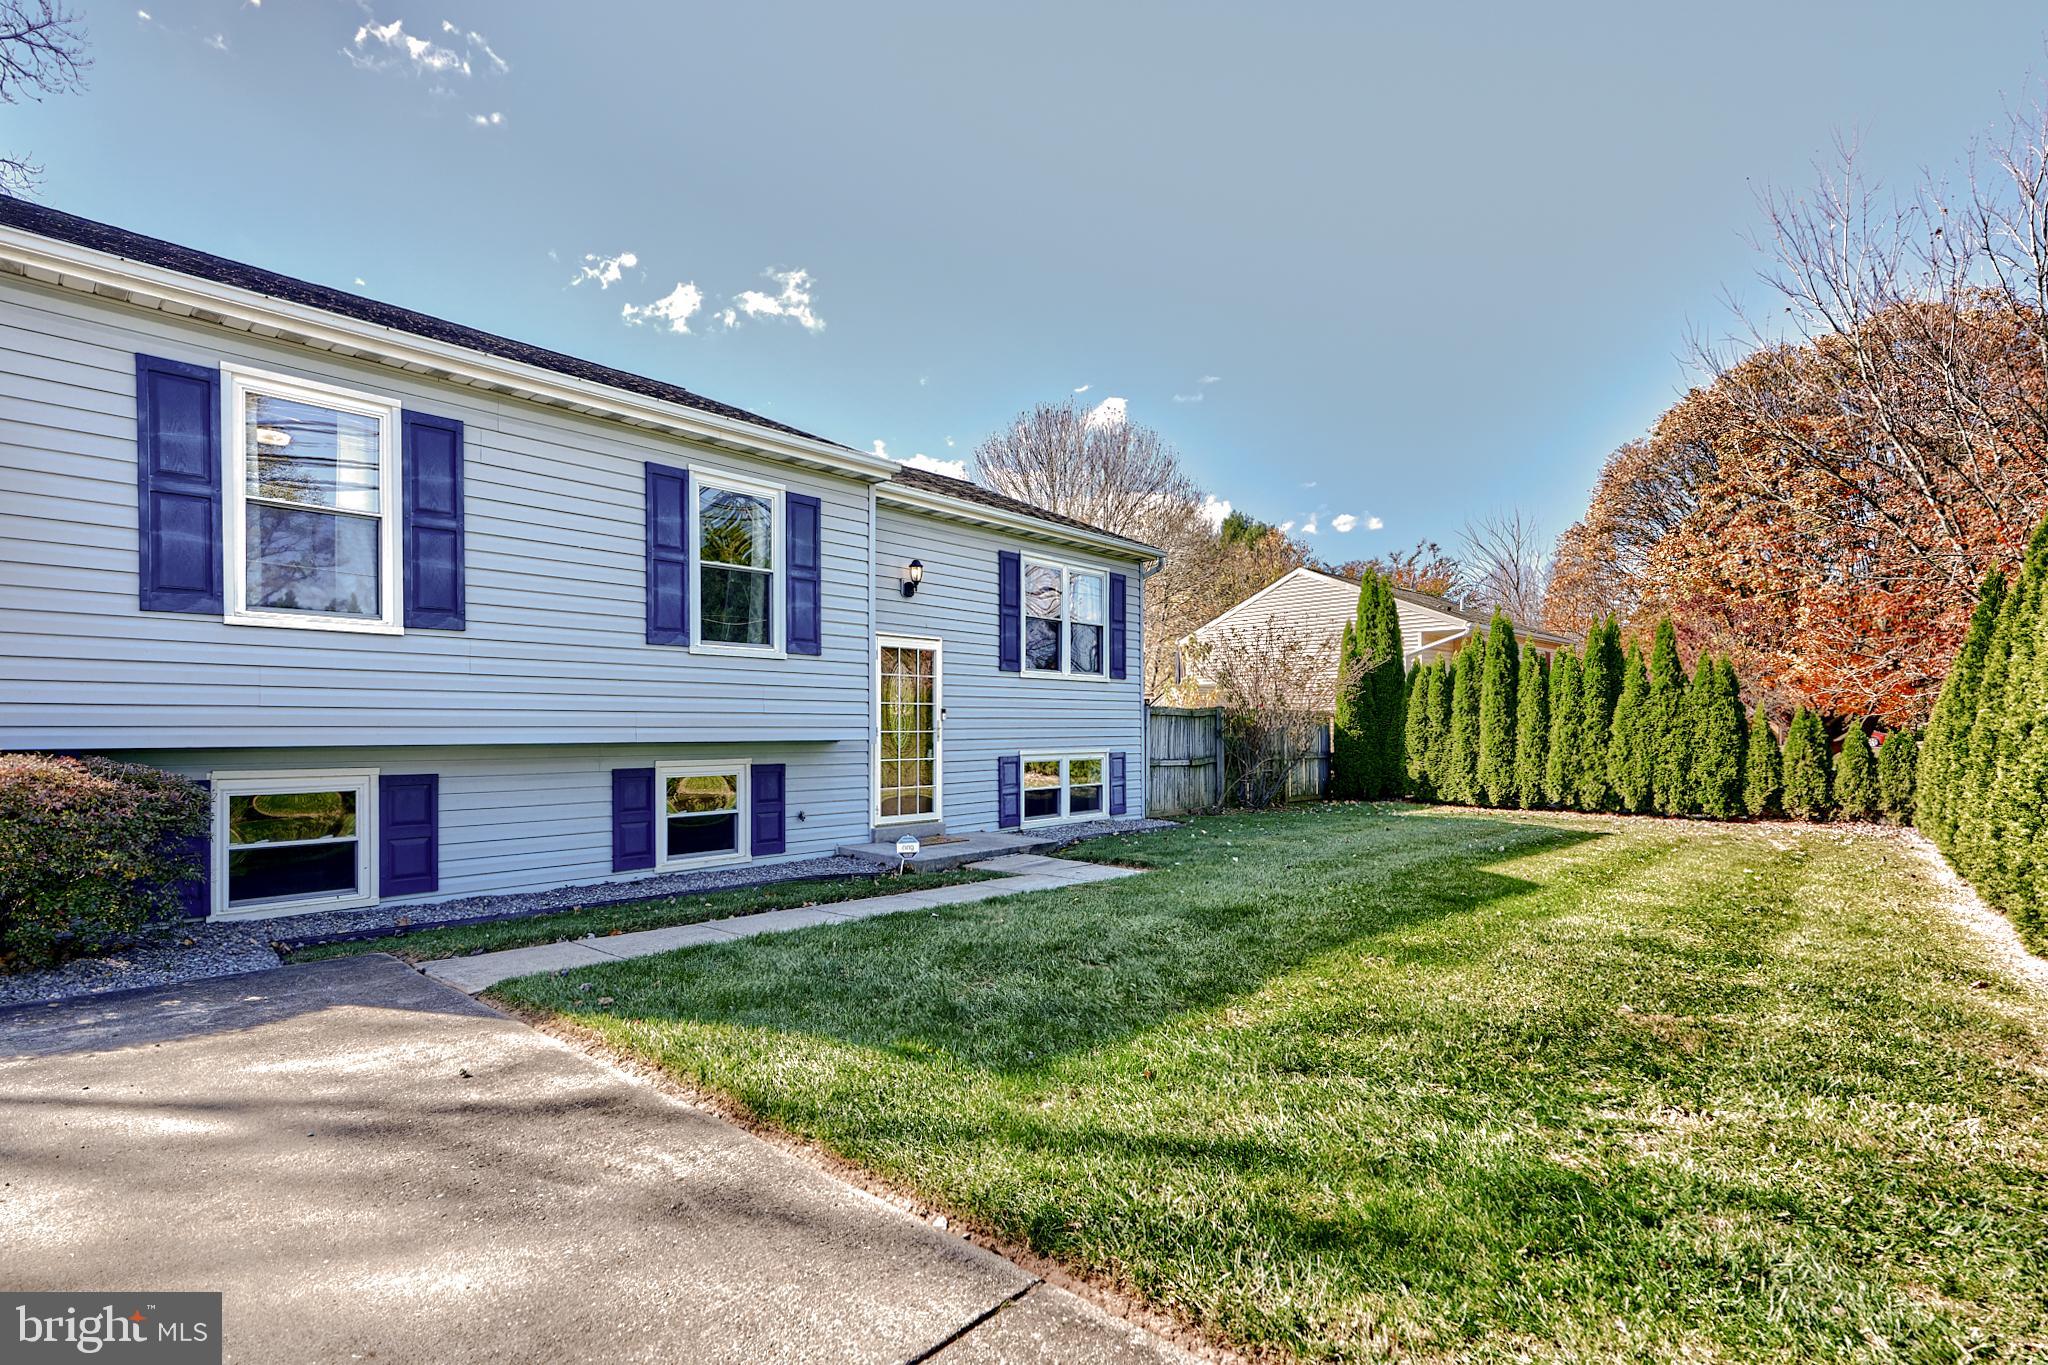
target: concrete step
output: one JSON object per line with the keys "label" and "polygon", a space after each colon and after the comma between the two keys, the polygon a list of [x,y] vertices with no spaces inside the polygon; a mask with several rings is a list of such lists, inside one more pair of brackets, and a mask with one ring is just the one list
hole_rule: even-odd
{"label": "concrete step", "polygon": [[[943,843],[924,844],[906,864],[916,871],[948,870],[990,858],[1016,854],[1036,854],[1058,846],[1063,841],[1057,836],[1038,836],[989,831],[956,836]],[[837,851],[840,855],[867,859],[886,869],[895,870],[900,862],[892,837],[887,840],[841,846]]]}

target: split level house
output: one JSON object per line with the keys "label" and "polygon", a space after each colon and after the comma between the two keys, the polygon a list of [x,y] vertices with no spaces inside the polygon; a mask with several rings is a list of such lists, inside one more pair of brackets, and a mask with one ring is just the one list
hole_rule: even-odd
{"label": "split level house", "polygon": [[[1179,697],[1202,702],[1214,693],[1213,662],[1220,651],[1283,642],[1300,655],[1302,689],[1326,711],[1334,708],[1337,661],[1343,627],[1356,619],[1360,590],[1359,580],[1300,566],[1193,631],[1179,648]],[[1401,630],[1404,667],[1452,657],[1487,629],[1492,613],[1476,613],[1445,597],[1398,587],[1393,590]],[[1547,656],[1572,643],[1570,638],[1517,621],[1513,624],[1519,642]]]}
{"label": "split level house", "polygon": [[188,898],[193,915],[251,917],[471,896],[813,856],[896,833],[1036,828],[1143,812],[1142,572],[1158,551],[978,487],[855,450],[674,386],[26,203],[0,200],[0,750],[99,754],[156,765],[209,783],[214,804],[205,883]]}

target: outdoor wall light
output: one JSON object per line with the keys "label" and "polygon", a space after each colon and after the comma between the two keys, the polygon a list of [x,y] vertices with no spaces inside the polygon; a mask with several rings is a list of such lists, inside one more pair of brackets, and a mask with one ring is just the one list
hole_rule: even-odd
{"label": "outdoor wall light", "polygon": [[914,597],[923,578],[923,566],[921,560],[912,559],[907,566],[902,586],[903,597]]}

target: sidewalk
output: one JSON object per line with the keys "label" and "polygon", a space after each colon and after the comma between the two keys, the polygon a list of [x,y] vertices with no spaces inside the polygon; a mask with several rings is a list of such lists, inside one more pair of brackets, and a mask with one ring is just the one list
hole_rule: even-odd
{"label": "sidewalk", "polygon": [[739,938],[1001,897],[1138,875],[1137,870],[1029,854],[1012,854],[967,864],[973,870],[998,874],[999,879],[810,907],[777,910],[707,922],[429,961],[420,968],[427,976],[473,995],[502,981],[521,976],[569,970]]}

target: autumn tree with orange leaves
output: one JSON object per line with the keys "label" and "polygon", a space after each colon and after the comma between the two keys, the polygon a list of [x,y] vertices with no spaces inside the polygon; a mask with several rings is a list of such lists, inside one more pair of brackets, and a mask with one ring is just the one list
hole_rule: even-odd
{"label": "autumn tree with orange leaves", "polygon": [[1750,327],[1732,356],[1702,344],[1695,355],[1710,380],[1682,397],[1647,435],[1609,457],[1584,518],[1560,537],[1546,603],[1547,625],[1575,632],[1612,611],[1635,623],[1670,613],[1688,654],[1729,653],[1755,701],[1782,715],[1796,706],[1899,726],[1925,721],[1987,570],[2014,568],[2048,501],[2048,111],[2014,122],[2002,152],[1972,174],[1968,194],[1952,197],[1932,186],[1908,201],[1882,200],[1859,185],[1852,154],[1810,200],[1768,199],[1770,272],[1788,332]]}

